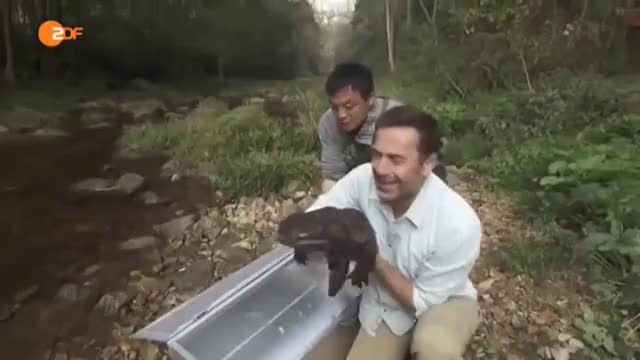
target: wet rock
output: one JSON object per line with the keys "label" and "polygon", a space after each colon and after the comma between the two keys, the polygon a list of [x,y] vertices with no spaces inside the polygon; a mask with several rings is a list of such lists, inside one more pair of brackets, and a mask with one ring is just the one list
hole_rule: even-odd
{"label": "wet rock", "polygon": [[117,181],[115,185],[117,188],[127,194],[132,194],[138,190],[144,185],[145,181],[144,177],[138,174],[132,173],[126,173],[121,176]]}
{"label": "wet rock", "polygon": [[101,268],[101,266],[97,264],[95,264],[86,268],[82,273],[83,276],[88,277],[93,275],[98,272]]}
{"label": "wet rock", "polygon": [[180,120],[181,119],[181,115],[173,112],[168,112],[164,114],[164,120],[169,122],[174,121]]}
{"label": "wet rock", "polygon": [[67,283],[62,286],[59,290],[56,296],[57,301],[58,300],[72,302],[80,301],[85,300],[89,297],[90,293],[89,289],[85,287],[82,287],[76,284]]}
{"label": "wet rock", "polygon": [[212,278],[212,262],[208,260],[197,260],[179,271],[173,278],[173,283],[178,291],[187,291],[202,286],[207,286]]}
{"label": "wet rock", "polygon": [[118,104],[114,101],[110,99],[106,98],[101,98],[95,100],[82,102],[75,107],[75,109],[88,111],[91,110],[119,109]]}
{"label": "wet rock", "polygon": [[30,132],[38,128],[47,123],[51,122],[51,118],[44,113],[35,110],[20,106],[18,106],[3,115],[5,124],[11,129],[18,132]]}
{"label": "wet rock", "polygon": [[106,294],[100,298],[96,306],[96,309],[102,312],[106,316],[108,317],[116,315],[121,308],[129,301],[129,295],[124,292],[117,292],[113,294]]}
{"label": "wet rock", "polygon": [[170,241],[175,238],[181,236],[194,222],[194,215],[186,215],[170,221],[160,225],[155,225],[154,228],[155,231],[163,236]]}
{"label": "wet rock", "polygon": [[133,101],[123,104],[123,110],[129,113],[135,122],[142,122],[162,118],[163,114],[167,111],[166,106],[160,101],[156,99],[146,99],[148,100]]}
{"label": "wet rock", "polygon": [[88,128],[93,129],[100,129],[109,127],[113,126],[112,123],[106,122],[99,122],[88,126]]}
{"label": "wet rock", "polygon": [[109,123],[114,120],[122,114],[115,104],[111,107],[105,107],[99,108],[89,109],[83,112],[79,120],[86,126],[88,126],[100,123]]}
{"label": "wet rock", "polygon": [[145,248],[152,247],[156,246],[158,239],[153,236],[143,236],[130,239],[120,245],[120,249],[128,251],[140,250]]}
{"label": "wet rock", "polygon": [[101,178],[87,178],[89,179],[82,180],[72,185],[71,189],[74,193],[78,194],[97,193],[112,192],[117,189],[113,180]]}
{"label": "wet rock", "polygon": [[19,304],[10,304],[8,305],[0,305],[0,322],[8,320],[12,317],[19,308]]}
{"label": "wet rock", "polygon": [[153,192],[149,191],[145,191],[140,195],[140,199],[142,200],[144,204],[149,205],[157,205],[163,202],[159,196]]}
{"label": "wet rock", "polygon": [[23,303],[29,299],[37,293],[39,289],[39,285],[32,285],[22,290],[15,294],[14,298],[15,302],[19,303]]}
{"label": "wet rock", "polygon": [[34,136],[53,137],[67,136],[68,134],[63,131],[54,129],[46,128],[43,128],[36,130],[32,133]]}

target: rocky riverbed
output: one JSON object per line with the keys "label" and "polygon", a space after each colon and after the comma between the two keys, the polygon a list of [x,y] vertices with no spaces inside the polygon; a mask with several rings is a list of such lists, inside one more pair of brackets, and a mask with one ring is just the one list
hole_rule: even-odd
{"label": "rocky riverbed", "polygon": [[[135,102],[139,107],[110,99],[83,102],[71,115],[72,119],[46,133],[17,126],[0,135],[0,161],[5,169],[0,176],[0,234],[2,238],[0,258],[3,287],[0,296],[0,334],[4,358],[17,359],[78,360],[101,359],[167,359],[165,350],[157,345],[130,340],[129,335],[273,247],[272,236],[278,221],[289,213],[307,208],[317,194],[317,189],[294,189],[286,194],[264,198],[245,198],[233,203],[224,202],[224,195],[214,189],[208,176],[162,154],[143,155],[118,146],[121,128],[142,122],[181,121],[216,100],[205,98],[168,107],[153,100]],[[485,235],[481,259],[473,274],[483,308],[483,322],[470,347],[469,359],[582,359],[584,346],[572,324],[575,318],[583,315],[589,302],[577,295],[584,286],[580,279],[559,272],[540,282],[524,274],[515,274],[505,264],[504,249],[516,243],[544,245],[544,238],[524,222],[509,197],[490,188],[475,171],[450,167],[451,185],[473,204],[482,218]]]}

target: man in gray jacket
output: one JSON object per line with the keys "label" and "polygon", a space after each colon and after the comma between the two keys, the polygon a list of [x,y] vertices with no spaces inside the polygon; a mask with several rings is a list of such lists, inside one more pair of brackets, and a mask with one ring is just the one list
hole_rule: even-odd
{"label": "man in gray jacket", "polygon": [[[321,186],[322,192],[326,192],[341,178],[351,170],[359,165],[370,161],[370,148],[376,120],[384,111],[403,104],[398,100],[391,98],[375,95],[373,78],[370,69],[360,63],[342,63],[337,65],[328,77],[325,84],[325,91],[329,98],[330,108],[321,116],[317,132],[321,145],[321,171],[322,181]],[[439,163],[433,172],[446,182],[446,169],[442,163],[442,157],[439,153]]]}

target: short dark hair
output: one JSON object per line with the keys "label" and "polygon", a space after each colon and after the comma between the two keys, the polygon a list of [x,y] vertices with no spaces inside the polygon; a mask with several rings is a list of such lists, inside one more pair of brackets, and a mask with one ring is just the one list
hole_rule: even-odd
{"label": "short dark hair", "polygon": [[416,107],[409,105],[401,105],[389,109],[382,113],[376,122],[374,134],[374,140],[376,134],[379,129],[395,127],[410,127],[416,130],[419,135],[419,142],[418,149],[419,153],[426,157],[439,152],[442,146],[442,142],[438,124],[436,120],[431,114],[427,113]]}
{"label": "short dark hair", "polygon": [[349,86],[354,90],[359,92],[363,98],[367,98],[374,92],[374,83],[371,70],[366,66],[360,63],[354,62],[345,62],[337,65],[329,75],[325,83],[325,91],[330,96],[342,89]]}

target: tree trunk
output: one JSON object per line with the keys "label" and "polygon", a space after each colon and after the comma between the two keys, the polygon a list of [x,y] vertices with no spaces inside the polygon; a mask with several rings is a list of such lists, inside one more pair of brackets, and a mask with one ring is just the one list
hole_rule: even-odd
{"label": "tree trunk", "polygon": [[2,14],[3,30],[5,47],[6,59],[6,63],[4,71],[4,76],[5,80],[9,83],[15,83],[14,55],[13,50],[13,45],[11,35],[11,4],[10,0],[2,0],[3,7],[2,10]]}
{"label": "tree trunk", "polygon": [[218,79],[220,82],[224,82],[224,57],[219,55],[217,61]]}
{"label": "tree trunk", "polygon": [[387,49],[389,66],[392,73],[395,69],[393,47],[394,49],[392,18],[390,13],[390,9],[389,0],[385,0],[385,9],[386,25]]}

